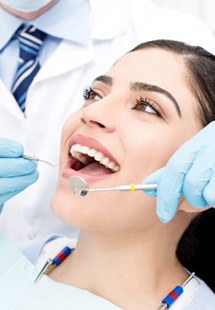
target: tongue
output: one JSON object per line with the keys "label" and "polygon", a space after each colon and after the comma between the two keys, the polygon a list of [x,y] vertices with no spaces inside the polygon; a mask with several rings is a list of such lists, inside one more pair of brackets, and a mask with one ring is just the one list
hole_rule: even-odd
{"label": "tongue", "polygon": [[80,171],[86,174],[99,176],[104,175],[111,174],[112,172],[111,170],[105,167],[97,162],[94,162],[90,164],[81,169]]}

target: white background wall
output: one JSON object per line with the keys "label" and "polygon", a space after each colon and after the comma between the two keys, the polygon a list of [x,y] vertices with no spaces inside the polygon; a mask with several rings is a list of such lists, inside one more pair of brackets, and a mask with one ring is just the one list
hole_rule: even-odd
{"label": "white background wall", "polygon": [[152,2],[161,6],[165,6],[175,8],[179,10],[197,15],[200,18],[206,23],[209,25],[209,26],[213,31],[215,34],[215,0],[152,0]]}

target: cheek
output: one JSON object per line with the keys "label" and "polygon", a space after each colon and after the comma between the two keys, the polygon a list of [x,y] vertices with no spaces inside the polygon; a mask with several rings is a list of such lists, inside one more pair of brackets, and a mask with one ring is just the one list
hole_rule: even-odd
{"label": "cheek", "polygon": [[139,181],[140,181],[151,173],[160,168],[164,166],[176,150],[182,143],[175,134],[174,137],[167,137],[167,135],[161,136],[163,135],[153,135],[141,140],[141,141],[131,144],[126,147],[130,147],[130,152],[127,152],[128,156],[125,161],[125,170],[126,166],[130,166],[129,171],[130,171],[129,175],[139,175]]}
{"label": "cheek", "polygon": [[61,146],[64,145],[69,138],[77,129],[81,124],[80,119],[82,114],[82,110],[78,110],[78,111],[74,113],[66,119],[66,120],[62,129],[61,142]]}

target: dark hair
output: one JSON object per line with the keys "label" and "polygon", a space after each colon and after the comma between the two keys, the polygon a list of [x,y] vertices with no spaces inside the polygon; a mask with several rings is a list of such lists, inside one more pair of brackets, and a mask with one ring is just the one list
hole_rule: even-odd
{"label": "dark hair", "polygon": [[[156,40],[140,44],[129,52],[137,51],[142,49],[159,48],[173,53],[182,57],[188,70],[186,77],[191,90],[193,93],[199,104],[196,115],[203,127],[215,120],[215,56],[198,46],[191,46],[181,42],[170,40]],[[203,212],[194,218],[182,236],[178,244],[177,251],[178,258],[184,267],[191,271],[193,271],[208,284],[208,285],[215,293],[215,209],[210,209]]]}

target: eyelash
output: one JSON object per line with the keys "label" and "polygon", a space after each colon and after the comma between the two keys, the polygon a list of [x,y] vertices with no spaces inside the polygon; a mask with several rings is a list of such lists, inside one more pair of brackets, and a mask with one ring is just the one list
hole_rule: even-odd
{"label": "eyelash", "polygon": [[[136,99],[136,103],[134,107],[131,109],[136,110],[144,111],[146,113],[160,117],[162,117],[162,115],[161,113],[155,104],[151,99],[147,98],[143,98],[141,97],[140,99]],[[151,113],[147,111],[146,112],[146,108],[147,106],[154,110],[155,112],[156,113]]]}
{"label": "eyelash", "polygon": [[[158,117],[162,117],[162,114],[152,100],[148,98],[143,98],[141,97],[140,99],[136,99],[136,103],[132,109],[132,110],[136,110],[143,111],[148,114],[151,115],[157,116]],[[100,100],[101,99],[102,99],[101,95],[100,95],[96,92],[90,87],[86,87],[83,91],[83,96],[84,100],[95,100],[95,97],[98,96]],[[154,113],[146,111],[146,108],[147,106],[154,110],[156,112]]]}
{"label": "eyelash", "polygon": [[95,96],[97,96],[101,99],[102,97],[90,87],[86,87],[83,91],[83,96],[84,100],[93,100]]}

